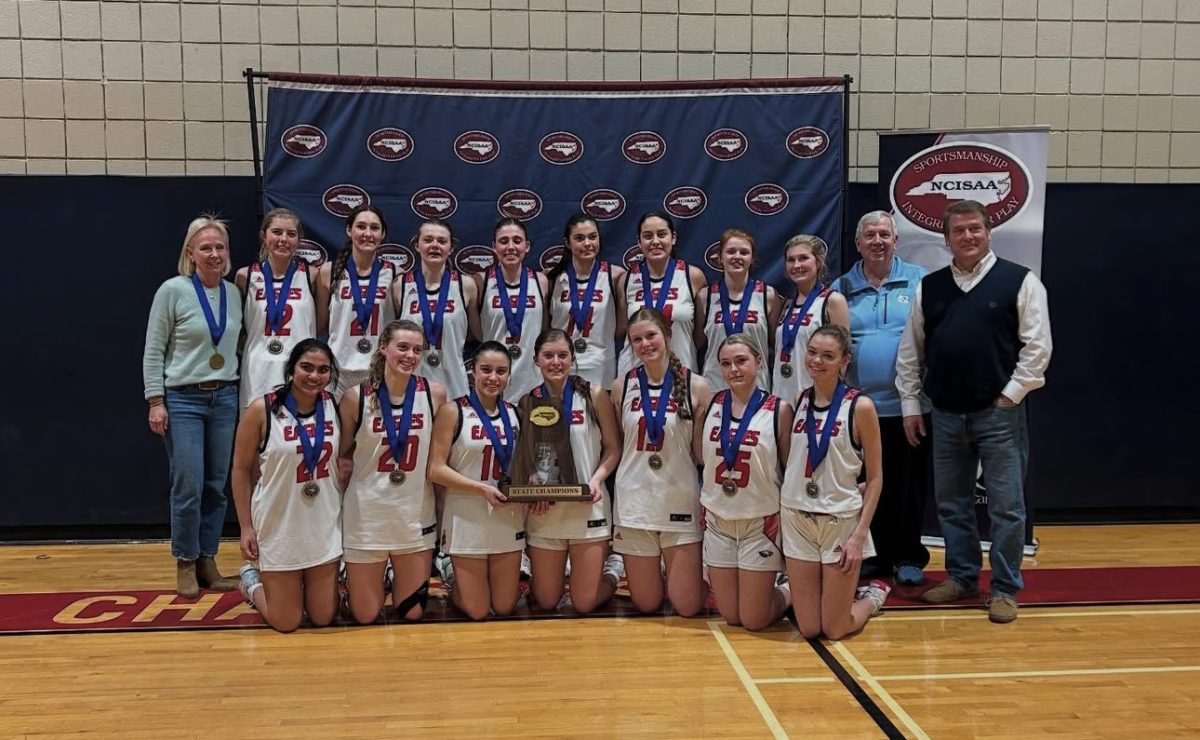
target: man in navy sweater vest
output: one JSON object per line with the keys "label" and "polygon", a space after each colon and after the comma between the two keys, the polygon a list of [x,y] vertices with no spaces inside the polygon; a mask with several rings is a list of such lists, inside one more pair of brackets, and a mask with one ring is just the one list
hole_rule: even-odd
{"label": "man in navy sweater vest", "polygon": [[945,545],[949,578],[925,593],[923,599],[937,604],[977,595],[982,557],[974,510],[976,473],[981,462],[987,490],[992,543],[990,554],[992,577],[989,618],[1000,624],[1017,619],[1017,595],[1023,584],[1020,569],[1024,543],[1026,514],[1023,494],[1028,456],[1028,444],[1023,401],[1028,392],[1042,387],[1052,348],[1046,291],[1039,279],[1027,268],[997,257],[990,251],[990,218],[983,204],[968,200],[949,205],[943,217],[944,238],[953,256],[952,264],[923,278],[901,341],[896,366],[906,436],[914,446],[927,434],[920,410],[922,391],[932,403],[932,428],[935,494]]}

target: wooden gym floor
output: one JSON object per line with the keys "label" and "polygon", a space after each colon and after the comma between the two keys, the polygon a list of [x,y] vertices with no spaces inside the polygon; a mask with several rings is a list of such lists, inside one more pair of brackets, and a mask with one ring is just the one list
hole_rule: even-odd
{"label": "wooden gym floor", "polygon": [[[279,635],[264,629],[0,635],[0,738],[110,737],[115,738],[627,738],[810,738],[814,737],[1003,738],[1200,737],[1200,603],[1151,606],[1024,608],[1011,626],[991,625],[982,610],[892,611],[872,621],[861,635],[844,641],[809,644],[785,623],[759,635],[706,619],[652,618],[577,619],[332,628]],[[0,546],[0,594],[172,588],[173,567],[165,544]],[[1027,568],[1200,565],[1200,525],[1040,527],[1041,554]],[[236,542],[223,544],[222,567],[236,570]]]}

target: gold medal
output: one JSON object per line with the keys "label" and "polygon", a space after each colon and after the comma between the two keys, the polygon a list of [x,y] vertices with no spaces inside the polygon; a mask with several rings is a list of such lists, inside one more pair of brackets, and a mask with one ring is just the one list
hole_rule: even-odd
{"label": "gold medal", "polygon": [[225,363],[225,359],[222,354],[218,352],[214,352],[209,359],[209,365],[211,369],[218,370],[224,367]]}
{"label": "gold medal", "polygon": [[727,495],[732,496],[736,494],[738,489],[736,481],[731,478],[727,478],[722,485],[722,491]]}

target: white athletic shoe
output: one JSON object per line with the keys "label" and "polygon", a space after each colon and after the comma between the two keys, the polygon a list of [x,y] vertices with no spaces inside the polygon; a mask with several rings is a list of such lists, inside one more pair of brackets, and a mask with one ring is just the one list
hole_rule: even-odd
{"label": "white athletic shoe", "polygon": [[520,579],[527,581],[531,579],[531,562],[526,551],[522,551],[520,567]]}
{"label": "white athletic shoe", "polygon": [[864,589],[864,594],[861,598],[869,600],[874,604],[874,608],[870,616],[873,617],[878,615],[882,612],[884,603],[892,588],[885,582],[881,580],[873,580]]}
{"label": "white athletic shoe", "polygon": [[389,558],[385,566],[384,576],[383,581],[385,597],[392,592],[394,580],[394,568]]}
{"label": "white athletic shoe", "polygon": [[452,590],[455,578],[453,565],[450,555],[440,551],[435,560],[435,566],[443,584],[443,589],[447,591]]}
{"label": "white athletic shoe", "polygon": [[239,591],[244,598],[249,604],[253,605],[253,593],[258,589],[263,587],[260,570],[251,563],[246,563],[239,571]]}
{"label": "white athletic shoe", "polygon": [[609,554],[606,559],[602,569],[602,575],[606,575],[612,577],[615,583],[618,583],[625,578],[625,566],[623,558],[620,554],[614,552]]}

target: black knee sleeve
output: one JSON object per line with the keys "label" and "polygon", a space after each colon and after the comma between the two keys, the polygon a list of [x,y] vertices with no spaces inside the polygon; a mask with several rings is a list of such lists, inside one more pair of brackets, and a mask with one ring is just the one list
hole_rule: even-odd
{"label": "black knee sleeve", "polygon": [[429,597],[429,580],[426,580],[419,588],[399,603],[396,608],[401,617],[415,606],[419,606],[424,610],[427,604]]}

